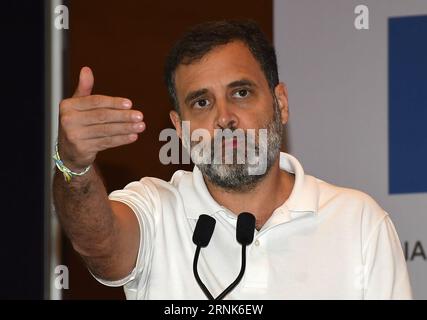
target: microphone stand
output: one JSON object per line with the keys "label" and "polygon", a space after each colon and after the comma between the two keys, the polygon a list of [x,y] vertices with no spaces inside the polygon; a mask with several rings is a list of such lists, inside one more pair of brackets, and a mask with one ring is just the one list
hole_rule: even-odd
{"label": "microphone stand", "polygon": [[243,277],[245,271],[246,263],[246,245],[242,244],[242,255],[241,268],[239,273],[237,277],[234,282],[229,285],[215,300],[221,300],[230,292],[237,286]]}
{"label": "microphone stand", "polygon": [[193,262],[193,272],[196,280],[199,286],[209,300],[221,300],[235,288],[243,278],[246,266],[246,246],[252,243],[254,235],[255,225],[255,217],[251,214],[247,212],[243,212],[238,216],[236,228],[236,240],[242,245],[241,264],[241,269],[236,279],[216,298],[214,298],[200,278],[197,268],[199,255],[200,255],[201,247],[206,247],[209,243],[215,227],[215,219],[207,215],[201,215],[198,220],[193,235],[193,241],[196,245],[196,249]]}
{"label": "microphone stand", "polygon": [[227,287],[215,300],[221,300],[237,286],[242,279],[245,271],[246,263],[246,246],[252,243],[254,235],[255,225],[256,221],[255,216],[250,213],[246,212],[242,212],[237,218],[236,233],[236,239],[242,246],[242,255],[241,268],[239,273],[237,277],[234,282]]}
{"label": "microphone stand", "polygon": [[201,248],[200,246],[197,246],[193,262],[193,272],[197,282],[204,293],[209,300],[214,300],[214,298],[202,281],[199,276],[198,272],[197,267],[198,260]]}

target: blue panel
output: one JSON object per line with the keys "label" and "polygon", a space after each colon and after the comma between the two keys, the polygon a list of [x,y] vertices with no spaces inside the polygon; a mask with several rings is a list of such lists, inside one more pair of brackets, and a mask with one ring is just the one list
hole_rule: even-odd
{"label": "blue panel", "polygon": [[414,16],[410,17],[389,18],[389,26],[389,120],[389,193],[393,194],[427,192],[427,16]]}

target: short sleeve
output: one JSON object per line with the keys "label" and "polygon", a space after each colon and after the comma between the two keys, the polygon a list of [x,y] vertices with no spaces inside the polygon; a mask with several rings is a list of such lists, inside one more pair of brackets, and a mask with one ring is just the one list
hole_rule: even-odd
{"label": "short sleeve", "polygon": [[395,228],[388,214],[386,214],[377,224],[369,236],[363,250],[364,264],[364,298],[373,300],[408,299],[412,299],[412,294],[408,272],[406,263],[398,236]]}
{"label": "short sleeve", "polygon": [[129,275],[122,279],[114,281],[107,281],[96,277],[94,278],[104,285],[113,287],[124,286],[127,299],[138,299],[137,295],[143,294],[146,290],[151,267],[152,258],[155,233],[155,213],[159,206],[159,198],[158,193],[154,185],[146,177],[140,181],[130,183],[124,189],[113,191],[109,196],[110,200],[122,202],[130,207],[137,217],[140,231],[140,239],[137,260],[134,268]]}

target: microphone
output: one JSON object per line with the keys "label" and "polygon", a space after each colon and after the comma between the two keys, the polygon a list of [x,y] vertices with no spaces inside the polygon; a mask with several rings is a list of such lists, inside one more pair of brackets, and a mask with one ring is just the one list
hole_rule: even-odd
{"label": "microphone", "polygon": [[227,287],[215,300],[221,300],[236,287],[243,277],[245,271],[246,265],[246,246],[252,243],[254,237],[254,233],[256,220],[254,216],[250,213],[246,212],[242,212],[237,219],[236,234],[236,238],[238,242],[242,245],[242,259],[240,272],[234,282]]}
{"label": "microphone", "polygon": [[208,215],[204,214],[200,215],[195,228],[192,239],[194,244],[197,245],[193,262],[193,272],[197,282],[202,290],[209,300],[214,300],[214,298],[206,287],[201,280],[198,273],[197,266],[199,256],[201,247],[206,247],[209,243],[213,234],[216,222],[215,219]]}

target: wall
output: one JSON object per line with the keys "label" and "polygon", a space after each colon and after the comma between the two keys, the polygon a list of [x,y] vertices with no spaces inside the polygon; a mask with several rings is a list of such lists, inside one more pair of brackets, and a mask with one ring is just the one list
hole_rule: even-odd
{"label": "wall", "polygon": [[[360,189],[373,196],[390,215],[395,224],[407,256],[415,297],[422,299],[427,299],[427,214],[426,157],[427,144],[424,126],[414,126],[427,121],[425,93],[427,65],[427,50],[424,43],[427,37],[426,18],[418,25],[389,30],[389,18],[427,14],[427,2],[423,0],[372,0],[356,1],[324,0],[320,1],[300,0],[275,0],[274,5],[274,41],[278,52],[281,78],[289,86],[290,116],[288,131],[290,152],[299,158],[308,173],[335,184]],[[369,10],[369,30],[356,30],[354,23],[356,16],[353,9],[360,4],[367,5]],[[395,188],[398,192],[393,192],[393,185],[404,186],[409,184],[401,179],[410,176],[410,185],[417,188]]]}

